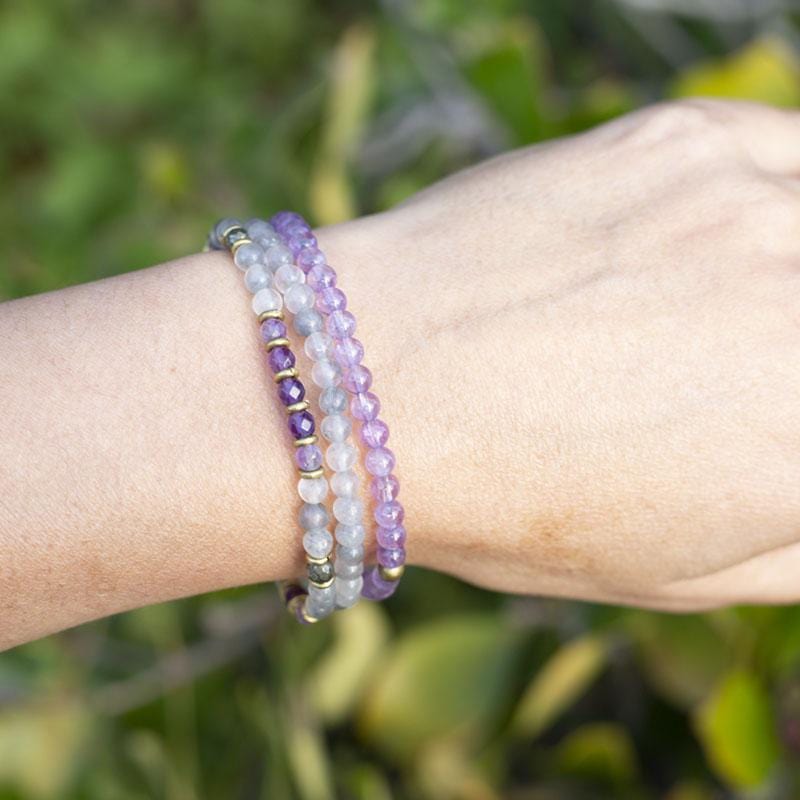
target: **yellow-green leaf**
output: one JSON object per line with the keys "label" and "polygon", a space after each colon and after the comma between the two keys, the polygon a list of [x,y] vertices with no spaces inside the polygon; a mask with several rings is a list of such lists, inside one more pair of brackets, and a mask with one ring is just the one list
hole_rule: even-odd
{"label": "yellow-green leaf", "polygon": [[635,750],[627,731],[619,725],[611,723],[596,723],[581,726],[562,741],[555,752],[555,760],[559,768],[559,772],[602,781],[611,784],[623,784],[632,782],[637,774]]}

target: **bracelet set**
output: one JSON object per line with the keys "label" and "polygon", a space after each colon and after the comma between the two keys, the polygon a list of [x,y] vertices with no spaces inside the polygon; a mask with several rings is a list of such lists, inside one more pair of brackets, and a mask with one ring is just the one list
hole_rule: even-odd
{"label": "bracelet set", "polygon": [[[278,584],[287,609],[301,622],[309,624],[356,603],[361,596],[379,601],[392,595],[404,571],[406,530],[403,525],[404,509],[398,501],[399,483],[393,472],[396,457],[387,446],[389,427],[379,417],[380,401],[371,390],[372,374],[362,363],[365,348],[354,336],[357,323],[337,282],[337,273],[329,266],[308,223],[295,212],[279,212],[270,221],[223,219],[215,225],[209,236],[206,249],[227,250],[244,276],[245,287],[252,293],[252,308],[257,318],[269,368],[276,384],[279,401],[286,410],[299,477],[298,492],[303,503],[298,514],[308,571],[304,578]],[[361,452],[353,440],[353,420],[365,449],[364,468],[369,475],[378,564],[364,568],[365,514],[356,467]],[[304,340],[304,351],[313,364],[310,374],[319,391],[318,405],[321,416],[318,428],[288,335],[284,309],[293,317],[293,330]],[[330,491],[334,498],[330,508],[335,522],[335,538],[328,529],[332,522],[326,502]],[[326,443],[324,457],[317,429]]]}

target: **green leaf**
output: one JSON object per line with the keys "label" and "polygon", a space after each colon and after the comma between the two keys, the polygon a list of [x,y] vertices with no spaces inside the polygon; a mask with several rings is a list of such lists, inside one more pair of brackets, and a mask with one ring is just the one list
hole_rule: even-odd
{"label": "green leaf", "polygon": [[596,780],[615,785],[628,784],[635,780],[637,773],[635,750],[627,731],[619,725],[611,723],[596,723],[582,726],[565,738],[558,747],[554,755],[559,772]]}
{"label": "green leaf", "polygon": [[737,788],[753,788],[764,782],[779,759],[779,748],[773,711],[770,701],[758,679],[752,673],[737,671],[727,676],[709,699],[696,713],[696,727],[710,764],[724,781]]}
{"label": "green leaf", "polygon": [[511,727],[518,735],[535,736],[548,727],[585,692],[605,665],[607,653],[607,644],[601,637],[590,635],[571,642],[558,650],[541,669],[527,689],[518,707]]}

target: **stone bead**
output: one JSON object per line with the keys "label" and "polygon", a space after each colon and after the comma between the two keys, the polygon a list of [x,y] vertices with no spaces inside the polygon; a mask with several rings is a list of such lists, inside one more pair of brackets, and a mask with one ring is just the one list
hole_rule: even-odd
{"label": "stone bead", "polygon": [[349,525],[353,525],[360,524],[363,517],[363,504],[359,498],[339,497],[333,502],[333,513],[338,522]]}
{"label": "stone bead", "polygon": [[360,363],[364,355],[364,348],[362,343],[358,339],[350,338],[335,340],[333,348],[334,356],[337,362],[343,367],[351,367]]}
{"label": "stone bead", "polygon": [[277,229],[297,222],[302,223],[305,221],[302,216],[296,212],[285,210],[276,213],[269,222]]}
{"label": "stone bead", "polygon": [[283,305],[283,300],[280,294],[271,287],[266,287],[255,293],[252,299],[251,305],[255,314],[258,315],[268,311],[277,311],[281,309]]}
{"label": "stone bead", "polygon": [[330,532],[324,529],[313,529],[306,532],[303,537],[303,546],[306,553],[313,558],[325,558],[330,554],[333,548],[333,537]]}
{"label": "stone bead", "polygon": [[292,436],[296,439],[302,439],[312,435],[315,430],[315,424],[313,416],[306,410],[293,412],[288,419],[288,426]]}
{"label": "stone bead", "polygon": [[241,221],[235,218],[225,218],[216,223],[212,236],[222,245],[222,236],[226,230],[233,227],[242,225]]}
{"label": "stone bead", "polygon": [[260,245],[265,252],[264,262],[266,266],[266,251],[272,247],[280,244],[280,238],[276,232],[264,233],[254,238],[255,242]]}
{"label": "stone bead", "polygon": [[352,336],[356,329],[356,320],[353,314],[346,310],[338,310],[331,313],[327,320],[327,330],[330,335],[337,339],[343,339]]}
{"label": "stone bead", "polygon": [[325,264],[325,256],[316,248],[304,248],[298,255],[296,261],[297,265],[307,274],[314,266]]}
{"label": "stone bead", "polygon": [[352,428],[352,423],[349,417],[342,415],[329,415],[324,417],[321,423],[320,428],[322,435],[330,442],[344,442],[350,435]]}
{"label": "stone bead", "polygon": [[287,289],[284,299],[287,308],[293,315],[303,310],[313,308],[315,301],[315,294],[313,289],[305,284],[296,284]]}
{"label": "stone bead", "polygon": [[304,349],[307,356],[313,361],[328,360],[331,352],[333,341],[329,334],[323,331],[317,331],[308,336],[304,344]]}
{"label": "stone bead", "polygon": [[289,237],[307,235],[311,234],[311,228],[305,220],[298,214],[298,218],[287,222],[280,225],[280,231],[284,237],[289,238]]}
{"label": "stone bead", "polygon": [[388,548],[400,548],[404,546],[406,539],[406,529],[401,525],[394,528],[389,529],[378,527],[376,531],[376,540],[379,547]]}
{"label": "stone bead", "polygon": [[364,568],[363,562],[351,564],[340,560],[335,560],[334,569],[336,576],[347,579],[351,579],[362,575]]}
{"label": "stone bead", "polygon": [[273,226],[264,220],[256,218],[254,218],[245,222],[244,226],[250,238],[255,241],[257,238],[262,237],[276,236],[276,232]]}
{"label": "stone bead", "polygon": [[292,286],[305,282],[305,275],[300,269],[293,264],[283,264],[274,272],[274,284],[278,291],[285,294]]}
{"label": "stone bead", "polygon": [[311,267],[307,274],[307,284],[313,288],[315,292],[320,292],[326,289],[336,286],[337,274],[333,268],[326,264],[322,263]]}
{"label": "stone bead", "polygon": [[405,563],[405,550],[402,548],[389,548],[379,547],[377,551],[377,560],[380,565],[389,568],[400,566]]}
{"label": "stone bead", "polygon": [[337,497],[357,497],[360,484],[360,480],[357,474],[352,470],[344,470],[333,474],[330,480],[330,485],[333,492]]}
{"label": "stone bead", "polygon": [[316,444],[308,444],[297,448],[295,452],[295,460],[298,468],[304,471],[312,471],[321,467],[323,463],[323,455],[321,450]]}
{"label": "stone bead", "polygon": [[233,257],[234,262],[239,269],[246,272],[251,266],[262,263],[265,253],[262,247],[254,242],[241,244],[237,249]]}
{"label": "stone bead", "polygon": [[282,320],[268,318],[263,321],[260,326],[260,335],[263,342],[268,342],[274,339],[286,337],[287,331],[285,324]]}
{"label": "stone bead", "polygon": [[267,266],[273,273],[281,266],[285,264],[292,264],[293,260],[293,254],[288,248],[280,244],[276,244],[266,249],[264,260]]}
{"label": "stone bead", "polygon": [[325,315],[332,313],[333,311],[345,309],[347,302],[346,297],[342,291],[335,287],[329,287],[321,290],[317,296],[316,302],[316,306],[319,311]]}
{"label": "stone bead", "polygon": [[309,580],[314,583],[325,583],[334,577],[334,569],[333,565],[330,561],[326,561],[318,564],[310,562],[307,566],[307,572]]}
{"label": "stone bead", "polygon": [[290,236],[286,244],[296,257],[303,249],[314,249],[317,245],[317,239],[310,233],[300,233],[302,234]]}
{"label": "stone bead", "polygon": [[293,325],[294,329],[298,335],[306,337],[317,331],[321,331],[324,326],[324,321],[322,315],[314,309],[303,309],[294,316]]}
{"label": "stone bead", "polygon": [[244,278],[245,285],[248,290],[254,294],[261,290],[270,286],[271,278],[265,267],[262,264],[258,263],[247,268]]}
{"label": "stone bead", "polygon": [[365,469],[371,474],[378,477],[384,477],[390,474],[395,465],[395,457],[393,453],[390,449],[383,447],[368,450],[365,457]]}
{"label": "stone bead", "polygon": [[386,599],[392,595],[396,589],[400,581],[388,581],[382,578],[379,573],[377,567],[371,567],[365,571],[363,578],[362,596],[374,600],[381,600]]}
{"label": "stone bead", "polygon": [[289,369],[295,366],[296,360],[294,354],[288,347],[283,346],[279,346],[274,348],[268,353],[267,358],[268,363],[273,373],[277,373],[284,370]]}
{"label": "stone bead", "polygon": [[341,382],[341,369],[333,362],[326,360],[321,360],[314,364],[311,371],[312,379],[316,385],[323,389],[325,389],[336,386]]}
{"label": "stone bead", "polygon": [[278,385],[278,395],[280,402],[287,406],[302,401],[305,395],[305,388],[301,381],[295,378],[284,378]]}
{"label": "stone bead", "polygon": [[351,413],[354,418],[363,421],[370,421],[375,419],[378,415],[380,411],[380,402],[377,396],[371,392],[364,392],[353,396],[350,403]]}
{"label": "stone bead", "polygon": [[307,503],[313,504],[320,503],[326,498],[328,491],[328,485],[327,480],[323,477],[318,478],[301,478],[298,482],[298,492],[301,498]]}
{"label": "stone bead", "polygon": [[372,383],[372,373],[368,368],[360,364],[357,364],[344,371],[342,383],[345,389],[353,394],[358,394],[368,391]]}
{"label": "stone bead", "polygon": [[337,525],[335,530],[336,540],[339,544],[350,547],[358,545],[363,545],[366,533],[365,528],[363,524],[347,525],[341,523]]}
{"label": "stone bead", "polygon": [[399,480],[393,475],[390,474],[385,476],[371,478],[370,487],[370,491],[374,499],[379,503],[392,501],[398,497],[400,487]]}
{"label": "stone bead", "polygon": [[305,503],[301,508],[298,515],[298,520],[301,527],[305,530],[309,530],[317,528],[323,528],[330,523],[330,516],[324,505],[318,504],[311,504]]}
{"label": "stone bead", "polygon": [[310,615],[318,619],[328,616],[334,611],[337,598],[334,584],[324,587],[320,587],[313,584],[309,584],[308,591],[307,610]]}
{"label": "stone bead", "polygon": [[394,528],[401,524],[404,518],[404,510],[402,505],[395,500],[378,504],[375,508],[374,513],[375,520],[380,527],[389,529]]}
{"label": "stone bead", "polygon": [[325,389],[320,395],[319,404],[322,412],[329,415],[338,414],[345,412],[348,406],[348,400],[346,392],[337,386],[333,386]]}
{"label": "stone bead", "polygon": [[357,600],[362,590],[363,585],[363,581],[360,575],[353,578],[336,581],[336,586],[335,588],[337,600],[354,598]]}
{"label": "stone bead", "polygon": [[365,553],[364,546],[360,544],[359,545],[347,546],[339,544],[336,548],[335,558],[341,562],[353,564],[363,562]]}
{"label": "stone bead", "polygon": [[385,445],[389,437],[389,429],[385,422],[376,418],[364,422],[361,427],[360,436],[361,440],[368,448],[377,448]]}
{"label": "stone bead", "polygon": [[343,441],[330,444],[325,455],[326,460],[331,469],[337,472],[342,472],[351,469],[355,464],[358,456],[358,452],[355,447],[347,442]]}

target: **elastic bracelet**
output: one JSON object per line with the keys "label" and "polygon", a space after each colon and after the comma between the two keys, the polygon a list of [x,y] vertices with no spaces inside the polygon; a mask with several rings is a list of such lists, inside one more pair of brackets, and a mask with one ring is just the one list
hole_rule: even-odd
{"label": "elastic bracelet", "polygon": [[[360,422],[360,439],[367,449],[363,464],[371,476],[370,489],[375,503],[373,511],[378,564],[364,570],[362,596],[374,600],[382,600],[393,594],[404,571],[406,531],[404,525],[404,508],[398,500],[399,482],[394,474],[395,456],[386,446],[389,436],[389,426],[379,418],[380,400],[371,390],[372,372],[363,364],[364,346],[353,335],[356,329],[356,319],[348,309],[346,296],[337,285],[337,272],[328,265],[309,224],[298,214],[285,211],[275,215],[270,221],[285,247],[294,255],[294,262],[306,275],[306,284],[316,293],[316,308],[326,319],[326,330],[333,340],[333,358],[342,370],[342,385],[351,394],[350,405],[352,417]],[[333,504],[334,515],[337,519],[337,561],[346,551],[340,537],[340,527],[347,525],[349,506],[347,499],[340,497]]]}

